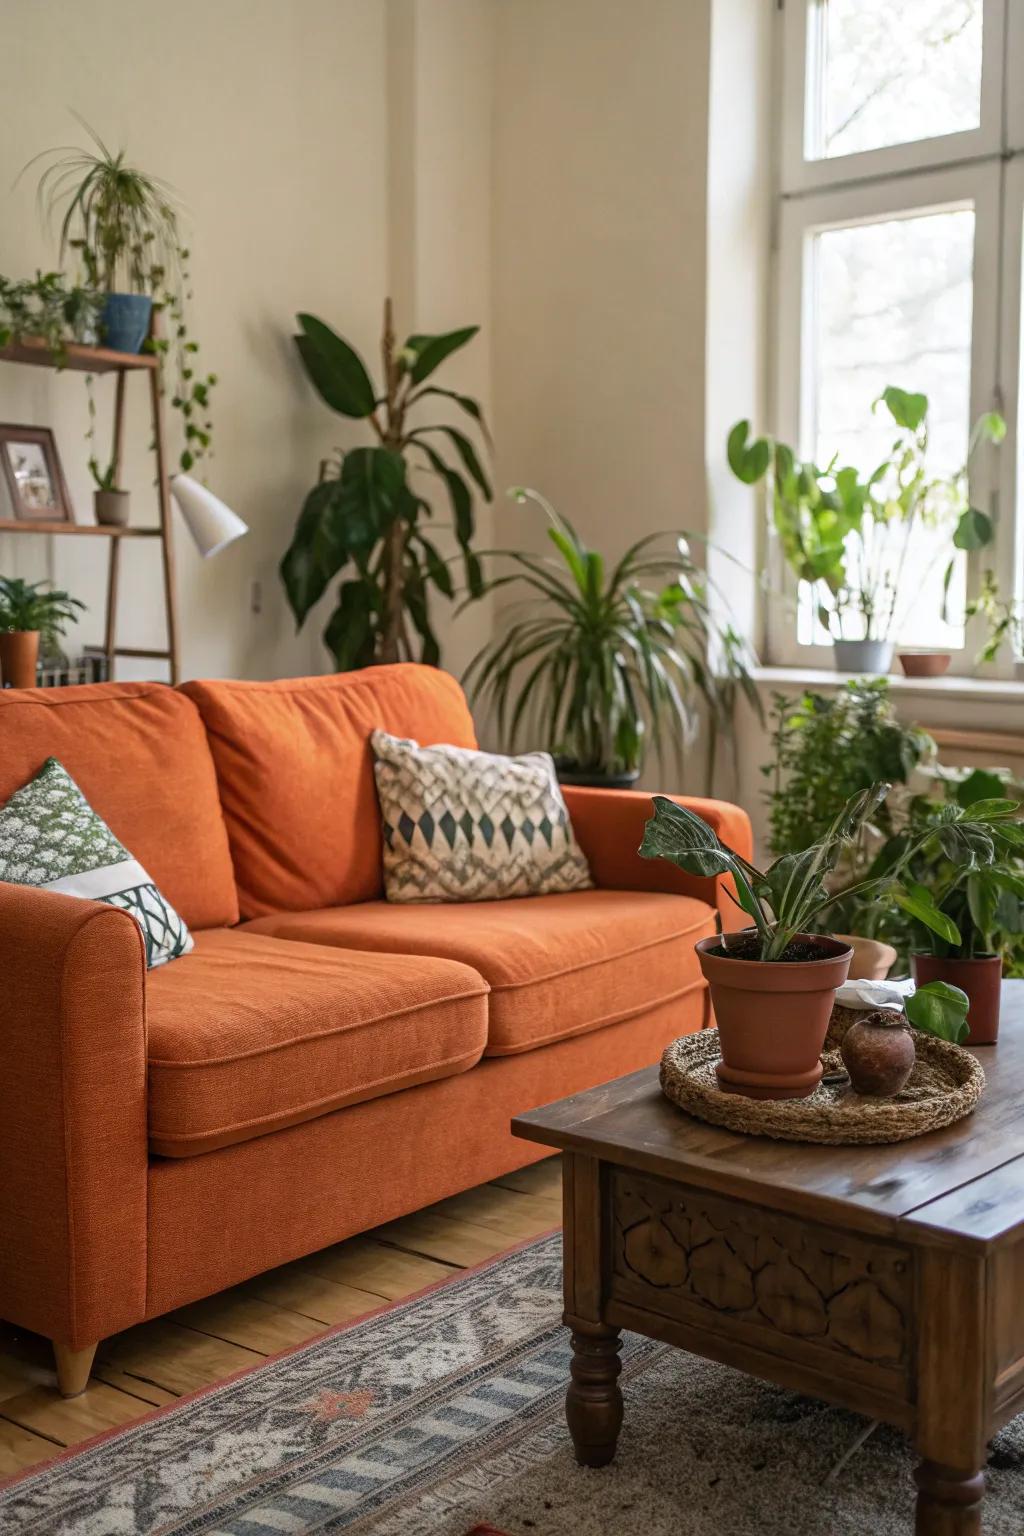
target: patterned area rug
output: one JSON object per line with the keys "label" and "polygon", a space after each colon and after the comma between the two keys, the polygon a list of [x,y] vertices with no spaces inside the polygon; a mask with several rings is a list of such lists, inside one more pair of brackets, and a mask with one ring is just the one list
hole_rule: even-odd
{"label": "patterned area rug", "polygon": [[[339,1531],[355,1536],[463,1536],[478,1525],[514,1536],[880,1536],[909,1536],[913,1528],[910,1451],[901,1435],[880,1427],[843,1465],[838,1465],[867,1425],[857,1417],[630,1335],[624,1346],[625,1423],[616,1462],[604,1471],[579,1470],[573,1461],[561,1412],[569,1355],[560,1315],[560,1239],[552,1236],[318,1340],[37,1470],[0,1489],[0,1530],[7,1536],[286,1536]],[[1024,1417],[1002,1432],[992,1447],[985,1536],[1019,1536],[1024,1527]]]}

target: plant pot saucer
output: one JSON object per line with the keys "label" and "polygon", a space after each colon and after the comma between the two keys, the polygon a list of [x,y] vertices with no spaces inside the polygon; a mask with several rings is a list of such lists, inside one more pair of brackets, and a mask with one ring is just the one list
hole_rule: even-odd
{"label": "plant pot saucer", "polygon": [[719,1088],[724,1092],[760,1100],[781,1100],[805,1098],[811,1095],[821,1081],[823,1069],[820,1059],[814,1069],[805,1074],[806,1084],[795,1083],[792,1076],[778,1082],[771,1081],[771,1074],[743,1072],[728,1066],[720,1059],[714,1067]]}

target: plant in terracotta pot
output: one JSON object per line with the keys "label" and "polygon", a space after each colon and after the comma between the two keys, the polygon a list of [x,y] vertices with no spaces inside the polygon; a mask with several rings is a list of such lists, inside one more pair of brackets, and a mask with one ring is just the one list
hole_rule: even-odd
{"label": "plant in terracotta pot", "polygon": [[[821,837],[801,851],[781,856],[764,872],[723,843],[702,817],[664,797],[654,797],[655,814],[646,825],[640,856],[665,858],[689,873],[705,877],[732,876],[740,907],[753,921],[753,927],[700,940],[695,947],[709,987],[721,1039],[722,1058],[716,1073],[726,1090],[767,1098],[803,1097],[813,1092],[822,1075],[820,1056],[837,989],[846,979],[853,953],[848,943],[812,930],[839,898],[825,882],[862,826],[884,800],[891,786],[879,782],[851,797]],[[902,881],[917,852],[935,833],[931,826],[910,837],[885,871],[860,883],[857,892],[896,901],[917,920],[953,944],[961,939],[955,922],[938,908],[925,888]],[[950,806],[946,825],[947,841],[958,848],[961,862],[983,862],[992,844],[988,829],[1016,812],[1016,802],[992,799],[967,808]]]}
{"label": "plant in terracotta pot", "polygon": [[[926,890],[930,901],[950,921],[956,936],[921,921],[912,901],[900,900],[881,918],[886,933],[907,957],[918,982],[944,981],[963,989],[969,999],[970,1044],[993,1044],[997,1036],[1002,974],[1024,974],[1024,828],[1021,824],[1021,788],[1005,770],[974,769],[967,772],[937,769],[946,797],[914,796],[904,824],[885,843],[874,861],[872,873],[882,873],[903,855],[909,841],[918,850],[904,866],[903,882],[910,895]],[[965,845],[960,815],[982,816]]]}
{"label": "plant in terracotta pot", "polygon": [[28,583],[21,579],[0,577],[0,679],[5,687],[35,687],[38,660],[41,651],[46,656],[61,654],[60,642],[68,623],[76,621],[76,610],[84,610],[84,604],[63,591],[49,588],[44,582]]}

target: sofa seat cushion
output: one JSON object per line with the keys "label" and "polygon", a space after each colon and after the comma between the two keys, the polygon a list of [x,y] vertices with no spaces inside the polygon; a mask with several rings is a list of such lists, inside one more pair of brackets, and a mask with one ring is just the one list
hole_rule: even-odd
{"label": "sofa seat cushion", "polygon": [[197,932],[194,952],[147,978],[150,1148],[164,1156],[189,1156],[262,1135],[352,1104],[466,1070],[480,1058],[486,1042],[486,984],[475,970],[443,958],[358,952],[309,944],[294,944],[236,930]]}
{"label": "sofa seat cushion", "polygon": [[281,913],[245,924],[245,930],[287,939],[360,949],[445,957],[473,967],[490,985],[487,1056],[514,1054],[610,1024],[669,1001],[703,984],[693,945],[696,940],[715,931],[714,911],[701,901],[681,895],[602,889],[459,905],[394,905],[372,902],[302,914]]}

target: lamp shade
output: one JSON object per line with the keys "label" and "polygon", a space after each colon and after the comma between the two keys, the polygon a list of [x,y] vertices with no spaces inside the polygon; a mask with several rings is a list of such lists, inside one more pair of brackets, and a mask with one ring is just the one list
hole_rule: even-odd
{"label": "lamp shade", "polygon": [[170,488],[198,550],[204,558],[214,555],[231,543],[248,532],[248,527],[233,511],[203,485],[186,474],[177,474],[171,479]]}

